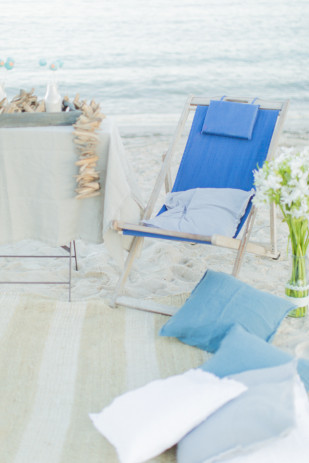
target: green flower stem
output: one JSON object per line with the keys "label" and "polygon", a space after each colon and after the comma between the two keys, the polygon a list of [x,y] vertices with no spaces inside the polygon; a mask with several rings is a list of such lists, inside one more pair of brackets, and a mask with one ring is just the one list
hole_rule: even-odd
{"label": "green flower stem", "polygon": [[[308,221],[303,219],[298,219],[285,215],[285,221],[287,222],[289,229],[289,238],[291,243],[292,255],[292,273],[289,281],[289,285],[296,287],[298,286],[303,289],[297,289],[285,288],[286,295],[291,297],[300,298],[306,297],[309,293],[308,289],[305,289],[307,285],[306,264],[306,253],[309,241],[308,236],[309,231],[308,228]],[[296,308],[290,314],[291,316],[298,317],[304,316],[307,310],[307,305]]]}
{"label": "green flower stem", "polygon": [[[309,291],[306,289],[307,283],[306,268],[305,257],[292,256],[292,274],[288,284],[297,288],[297,286],[304,289],[292,289],[288,287],[286,288],[285,292],[287,296],[297,298],[302,298],[308,296]],[[292,311],[291,310],[290,316],[297,317],[301,317],[305,315],[307,310],[307,305],[298,307]]]}

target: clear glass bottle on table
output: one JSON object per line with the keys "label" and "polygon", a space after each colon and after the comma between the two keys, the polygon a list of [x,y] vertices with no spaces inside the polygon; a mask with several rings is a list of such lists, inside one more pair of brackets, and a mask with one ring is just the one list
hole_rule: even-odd
{"label": "clear glass bottle on table", "polygon": [[62,99],[60,94],[59,93],[56,82],[52,81],[47,85],[47,89],[44,100],[45,102],[45,108],[46,112],[61,112],[62,103]]}
{"label": "clear glass bottle on table", "polygon": [[[60,94],[59,93],[55,77],[53,76],[47,86],[47,88],[44,100],[45,102],[45,108],[46,112],[61,112],[62,106],[62,99]],[[49,68],[54,73],[58,68],[57,64],[56,63],[52,63]]]}

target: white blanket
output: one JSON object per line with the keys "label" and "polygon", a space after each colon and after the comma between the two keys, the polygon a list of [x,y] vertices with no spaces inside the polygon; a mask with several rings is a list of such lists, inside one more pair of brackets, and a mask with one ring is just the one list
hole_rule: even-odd
{"label": "white blanket", "polygon": [[143,221],[145,225],[163,229],[209,236],[216,234],[232,237],[234,236],[241,219],[245,212],[250,199],[254,194],[254,190],[246,191],[237,189],[223,188],[198,188],[185,191],[173,192],[168,194],[165,201],[166,211],[151,219]]}
{"label": "white blanket", "polygon": [[140,388],[126,393],[118,397],[100,413],[89,415],[98,430],[116,447],[121,463],[141,463],[158,455],[178,442],[186,433],[190,431],[212,413],[223,405],[244,392],[247,388],[242,383],[228,379],[220,379],[212,374],[203,371],[199,369],[192,369],[183,374],[151,382]]}

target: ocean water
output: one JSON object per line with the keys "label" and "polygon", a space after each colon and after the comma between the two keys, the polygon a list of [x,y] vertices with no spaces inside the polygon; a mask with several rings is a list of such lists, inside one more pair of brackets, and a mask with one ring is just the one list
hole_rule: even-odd
{"label": "ocean water", "polygon": [[104,114],[116,116],[123,136],[137,136],[141,133],[157,136],[172,133],[188,94],[209,95],[257,96],[277,100],[290,99],[290,107],[284,135],[292,139],[309,141],[309,0],[303,0],[71,0],[0,0],[1,21],[0,34],[0,58],[14,57],[15,67],[10,71],[0,70],[0,80],[4,80],[8,96],[13,97],[21,88],[30,89],[34,87],[37,95],[43,97],[51,72],[39,66],[39,59],[44,58],[50,63],[59,58],[65,65],[55,73],[61,93],[73,98],[77,92],[83,99],[100,101]]}

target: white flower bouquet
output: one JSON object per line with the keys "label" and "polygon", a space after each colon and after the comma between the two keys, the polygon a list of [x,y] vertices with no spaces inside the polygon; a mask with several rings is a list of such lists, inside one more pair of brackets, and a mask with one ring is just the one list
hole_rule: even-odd
{"label": "white flower bouquet", "polygon": [[292,311],[290,315],[297,317],[304,316],[306,312],[308,303],[309,286],[307,285],[306,268],[306,253],[309,242],[309,150],[304,150],[296,154],[291,150],[285,150],[276,158],[264,164],[262,168],[254,171],[256,194],[253,202],[257,205],[273,202],[278,205],[283,215],[283,220],[287,223],[289,230],[289,239],[292,255],[292,274],[285,291],[287,296],[293,298],[298,308]]}

